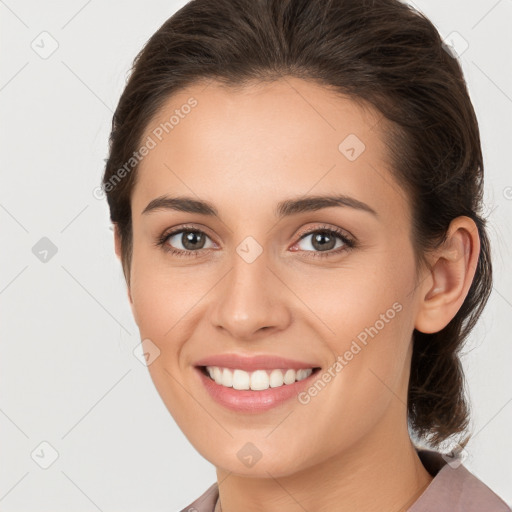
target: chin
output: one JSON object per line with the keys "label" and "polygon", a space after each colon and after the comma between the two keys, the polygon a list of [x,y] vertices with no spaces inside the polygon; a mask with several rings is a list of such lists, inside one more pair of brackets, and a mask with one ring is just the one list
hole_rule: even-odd
{"label": "chin", "polygon": [[239,476],[255,478],[287,477],[302,469],[302,467],[298,465],[296,460],[290,459],[283,459],[281,450],[276,446],[275,453],[269,454],[265,454],[260,452],[259,459],[256,451],[253,452],[253,459],[251,460],[249,454],[253,449],[248,442],[242,449],[232,452],[220,454],[202,453],[203,457],[217,468]]}

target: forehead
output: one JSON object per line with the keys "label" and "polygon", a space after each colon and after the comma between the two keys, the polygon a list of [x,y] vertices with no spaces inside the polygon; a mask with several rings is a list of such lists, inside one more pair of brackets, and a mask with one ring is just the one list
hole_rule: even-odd
{"label": "forehead", "polygon": [[380,135],[385,123],[380,113],[316,83],[289,77],[275,82],[253,85],[236,89],[224,87],[215,82],[195,84],[172,95],[147,126],[141,143],[153,146],[139,162],[137,182],[132,198],[133,215],[140,214],[149,201],[163,194],[196,196],[221,206],[227,213],[231,204],[235,215],[253,215],[256,209],[264,208],[270,212],[273,205],[283,199],[307,194],[344,193],[373,205],[375,209],[392,209],[391,215],[400,214],[402,193],[389,172],[388,153]]}

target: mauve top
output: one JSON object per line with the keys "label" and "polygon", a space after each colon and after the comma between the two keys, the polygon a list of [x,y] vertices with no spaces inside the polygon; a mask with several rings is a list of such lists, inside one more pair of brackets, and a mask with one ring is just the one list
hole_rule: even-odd
{"label": "mauve top", "polygon": [[[455,459],[449,465],[445,458],[438,452],[424,449],[416,449],[423,465],[434,478],[425,490],[408,510],[408,512],[512,512],[511,508],[496,494],[480,480]],[[217,483],[216,481],[198,498],[179,512],[214,512],[219,495]]]}

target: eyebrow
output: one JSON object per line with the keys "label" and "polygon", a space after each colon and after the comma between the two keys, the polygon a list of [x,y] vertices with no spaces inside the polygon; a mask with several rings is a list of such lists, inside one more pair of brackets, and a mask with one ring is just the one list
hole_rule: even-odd
{"label": "eyebrow", "polygon": [[[311,196],[288,199],[278,203],[274,211],[275,215],[280,218],[330,207],[347,207],[369,213],[378,218],[378,213],[371,207],[365,203],[347,195],[339,195],[315,196]],[[141,215],[147,214],[154,211],[161,210],[171,210],[191,213],[195,213],[210,216],[218,216],[218,212],[214,205],[207,201],[195,199],[191,197],[182,196],[178,197],[172,197],[165,195],[156,198],[149,202],[143,211]]]}

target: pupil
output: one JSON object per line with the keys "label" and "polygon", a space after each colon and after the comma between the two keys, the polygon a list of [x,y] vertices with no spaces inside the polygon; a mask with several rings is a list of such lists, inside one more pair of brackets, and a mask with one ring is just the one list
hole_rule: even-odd
{"label": "pupil", "polygon": [[189,232],[185,234],[184,234],[182,238],[183,238],[182,242],[184,246],[188,249],[193,250],[199,248],[194,246],[196,245],[196,244],[201,241],[202,236],[203,235],[197,232]]}
{"label": "pupil", "polygon": [[[335,241],[334,237],[331,237],[329,233],[325,232],[319,232],[313,239],[313,246],[318,249],[318,248],[331,249],[334,247],[334,243]],[[325,243],[324,244],[326,238],[327,242]]]}

